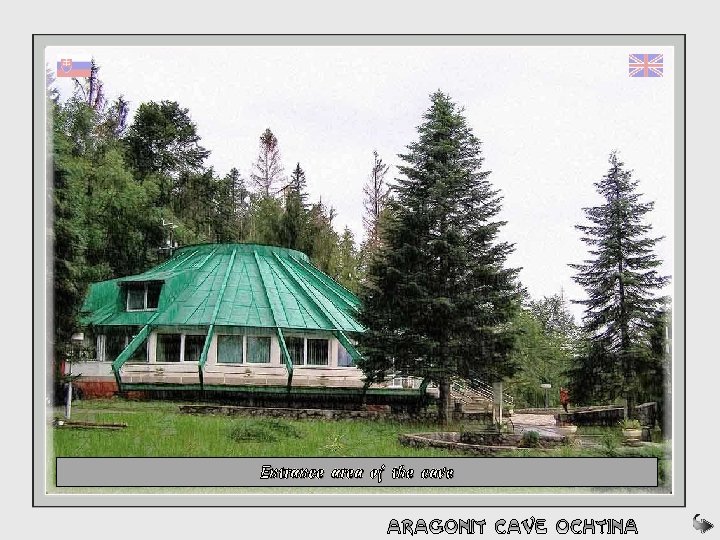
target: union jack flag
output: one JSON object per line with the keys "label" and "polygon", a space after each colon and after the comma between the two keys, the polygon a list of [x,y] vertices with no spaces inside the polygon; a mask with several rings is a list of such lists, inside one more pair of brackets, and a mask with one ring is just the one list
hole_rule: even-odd
{"label": "union jack flag", "polygon": [[629,54],[629,77],[663,77],[663,54]]}

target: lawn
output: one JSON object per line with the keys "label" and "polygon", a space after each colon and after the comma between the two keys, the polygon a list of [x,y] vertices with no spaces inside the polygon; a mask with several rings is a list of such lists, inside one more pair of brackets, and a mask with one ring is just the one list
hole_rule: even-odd
{"label": "lawn", "polygon": [[55,456],[146,456],[150,457],[199,456],[207,457],[280,456],[376,456],[442,457],[454,454],[441,449],[413,449],[401,445],[397,439],[399,433],[411,431],[436,431],[436,426],[425,424],[408,425],[386,420],[343,420],[331,421],[192,415],[180,413],[176,403],[162,402],[137,402],[115,399],[80,401],[73,405],[72,420],[91,421],[105,423],[126,423],[128,427],[118,431],[53,428],[53,446]]}
{"label": "lawn", "polygon": [[[398,434],[442,430],[434,423],[402,423],[390,420],[292,420],[236,416],[192,415],[179,412],[178,403],[159,401],[130,401],[119,399],[78,401],[73,404],[72,420],[105,423],[126,423],[128,427],[118,431],[53,428],[53,448],[56,456],[201,456],[205,457],[234,456],[276,456],[319,457],[331,455],[340,456],[391,456],[444,457],[455,453],[444,449],[413,449],[398,443]],[[550,450],[521,449],[512,454],[518,456],[638,456],[667,457],[664,445],[636,448],[622,446],[620,432],[611,428],[579,427],[578,437],[596,442],[595,448],[566,445]],[[449,424],[443,431],[457,431],[472,429],[473,425]],[[62,409],[57,409],[56,416],[61,417]]]}

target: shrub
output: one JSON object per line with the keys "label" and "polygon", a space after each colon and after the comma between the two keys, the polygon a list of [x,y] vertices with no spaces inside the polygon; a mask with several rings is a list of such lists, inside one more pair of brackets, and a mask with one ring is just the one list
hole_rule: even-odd
{"label": "shrub", "polygon": [[619,422],[619,426],[623,429],[641,429],[642,426],[639,420],[635,419],[630,419],[626,418]]}
{"label": "shrub", "polygon": [[540,439],[538,431],[528,431],[524,433],[520,442],[520,446],[524,448],[536,448],[540,446]]}
{"label": "shrub", "polygon": [[603,451],[606,455],[612,457],[617,456],[618,452],[618,442],[615,436],[609,433],[604,433],[602,436],[601,443]]}

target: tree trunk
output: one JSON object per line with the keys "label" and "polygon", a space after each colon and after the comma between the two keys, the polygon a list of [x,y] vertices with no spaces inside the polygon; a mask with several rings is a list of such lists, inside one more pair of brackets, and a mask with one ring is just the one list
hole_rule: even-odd
{"label": "tree trunk", "polygon": [[440,425],[447,425],[451,412],[451,404],[450,381],[449,379],[442,379],[439,383],[438,421]]}
{"label": "tree trunk", "polygon": [[637,414],[635,409],[636,403],[636,399],[635,392],[629,391],[626,397],[626,404],[627,408],[626,413],[626,418],[633,419],[637,417]]}

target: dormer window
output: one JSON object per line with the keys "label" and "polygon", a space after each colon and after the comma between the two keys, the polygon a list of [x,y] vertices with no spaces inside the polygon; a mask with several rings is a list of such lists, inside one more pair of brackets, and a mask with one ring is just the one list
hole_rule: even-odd
{"label": "dormer window", "polygon": [[127,283],[127,311],[144,311],[157,309],[162,283],[163,282],[139,282],[137,283]]}

